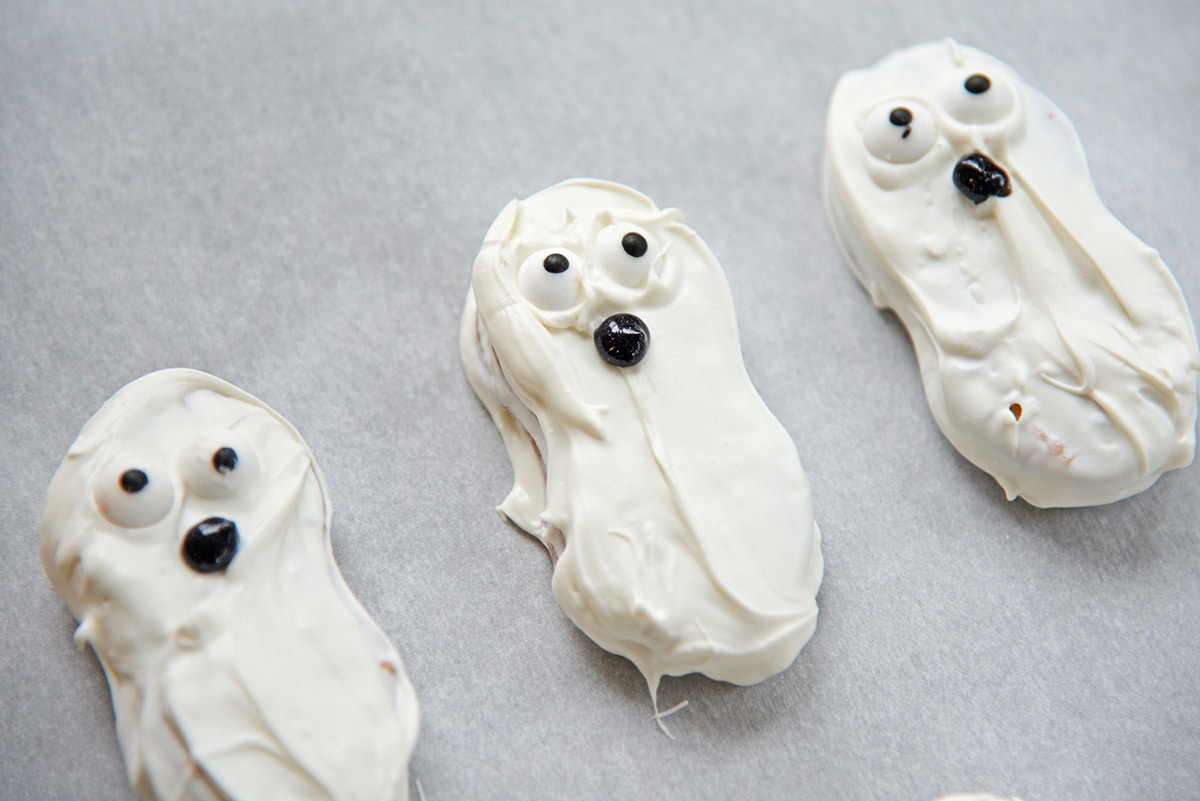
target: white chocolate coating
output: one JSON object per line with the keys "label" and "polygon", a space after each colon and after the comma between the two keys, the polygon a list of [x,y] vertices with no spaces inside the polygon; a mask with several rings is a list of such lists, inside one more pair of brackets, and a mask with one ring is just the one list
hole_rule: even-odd
{"label": "white chocolate coating", "polygon": [[[907,328],[916,352],[930,409],[942,432],[967,459],[996,478],[1008,496],[1045,508],[1109,503],[1147,489],[1165,471],[1190,464],[1195,446],[1197,371],[1200,365],[1192,322],[1180,290],[1159,255],[1122,226],[1103,205],[1091,181],[1079,139],[1063,112],[994,57],[948,40],[897,51],[869,69],[846,73],[836,87],[829,108],[823,183],[827,211],[845,257],[877,306],[892,309]],[[1008,175],[1012,193],[975,203],[955,187],[952,177],[958,159],[976,152],[985,154]],[[967,77],[987,75],[991,87],[976,94],[964,88]],[[890,112],[901,107],[912,116],[908,126],[891,123]]]}
{"label": "white chocolate coating", "polygon": [[[814,631],[823,566],[808,484],[793,443],[755,391],[743,367],[732,300],[718,261],[675,210],[659,211],[647,197],[620,185],[583,179],[564,182],[505,208],[484,239],[462,318],[461,349],[468,376],[503,436],[515,473],[514,487],[499,511],[541,541],[556,561],[551,589],[567,616],[601,647],[633,660],[655,694],[661,676],[696,672],[738,684],[756,683],[788,667]],[[651,331],[645,360],[626,368],[605,363],[592,339],[598,324],[614,313],[637,314]],[[644,236],[645,255],[632,259],[620,243],[630,231]],[[569,257],[570,269],[550,275],[541,265],[552,252]]]}
{"label": "white chocolate coating", "polygon": [[[110,684],[119,741],[132,785],[145,799],[319,799],[333,801],[399,801],[408,797],[407,765],[418,731],[417,703],[399,654],[352,596],[334,562],[330,539],[330,505],[314,457],[293,426],[259,400],[201,371],[176,369],[149,374],[119,390],[85,425],[50,485],[39,530],[42,560],[49,578],[80,622],[75,641],[93,647]],[[238,549],[225,570],[200,574],[181,559],[181,543],[193,525],[216,516],[235,523]],[[130,494],[114,483],[131,468],[149,475],[149,485]],[[233,447],[237,466],[223,475],[213,468],[214,448]]]}

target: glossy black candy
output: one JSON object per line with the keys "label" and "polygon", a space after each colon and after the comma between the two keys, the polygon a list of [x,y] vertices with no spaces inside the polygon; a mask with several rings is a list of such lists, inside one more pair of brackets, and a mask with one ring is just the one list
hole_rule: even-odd
{"label": "glossy black candy", "polygon": [[913,117],[912,113],[907,107],[896,107],[890,112],[889,121],[893,126],[900,127],[907,127],[912,123]]}
{"label": "glossy black candy", "polygon": [[212,458],[212,463],[215,470],[222,474],[227,474],[236,468],[238,461],[238,456],[234,449],[227,447],[220,447],[214,454]]}
{"label": "glossy black candy", "polygon": [[642,257],[648,251],[648,244],[645,238],[640,234],[636,232],[628,232],[622,239],[622,249],[630,256],[636,258]]}
{"label": "glossy black candy", "polygon": [[647,325],[637,316],[626,313],[619,313],[609,317],[598,326],[594,334],[594,343],[601,357],[610,364],[620,367],[630,367],[642,361],[646,355],[650,344],[650,334]]}
{"label": "glossy black candy", "polygon": [[983,153],[977,151],[960,159],[953,170],[953,183],[962,194],[976,204],[982,203],[990,197],[1006,197],[1011,194],[1012,189],[1009,177],[1005,170]]}
{"label": "glossy black candy", "polygon": [[990,79],[985,75],[976,73],[970,76],[964,81],[964,88],[969,92],[976,95],[981,94],[989,90],[991,85]]}
{"label": "glossy black candy", "polygon": [[569,269],[570,263],[567,257],[558,253],[551,253],[544,258],[543,262],[543,266],[547,273],[558,274],[564,272]]}
{"label": "glossy black candy", "polygon": [[142,470],[136,468],[125,471],[120,478],[120,484],[124,492],[131,494],[138,493],[148,485],[149,479],[146,473]]}
{"label": "glossy black candy", "polygon": [[185,563],[194,570],[201,573],[210,573],[224,570],[232,561],[238,549],[238,532],[236,524],[232,521],[222,517],[211,517],[192,527],[185,536],[181,550],[181,555]]}

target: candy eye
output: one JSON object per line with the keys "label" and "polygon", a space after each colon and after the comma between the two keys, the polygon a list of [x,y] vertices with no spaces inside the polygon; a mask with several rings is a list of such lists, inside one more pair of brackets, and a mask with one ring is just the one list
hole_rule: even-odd
{"label": "candy eye", "polygon": [[211,431],[203,434],[182,454],[180,467],[182,475],[189,489],[198,496],[205,498],[225,498],[252,482],[257,475],[259,465],[256,451],[246,438],[232,431]]}
{"label": "candy eye", "polygon": [[543,249],[526,258],[518,270],[517,279],[518,288],[525,297],[536,306],[546,311],[557,311],[571,308],[582,300],[583,292],[580,257],[570,251],[562,249]]}
{"label": "candy eye", "polygon": [[626,223],[616,223],[601,230],[597,237],[595,246],[597,258],[611,276],[622,285],[635,288],[643,285],[661,250],[655,238],[640,227]]}
{"label": "candy eye", "polygon": [[877,105],[866,117],[863,130],[864,142],[870,154],[890,163],[910,163],[917,160],[930,150],[937,138],[937,130],[932,113],[918,102],[894,100]]}
{"label": "candy eye", "polygon": [[129,462],[112,464],[100,474],[93,490],[93,500],[100,511],[111,523],[124,528],[141,528],[160,522],[174,505],[174,491],[172,483],[164,470],[151,462]]}
{"label": "candy eye", "polygon": [[1010,82],[1003,75],[981,72],[962,73],[944,89],[942,99],[944,107],[958,121],[968,124],[978,124],[995,122],[1008,114],[1015,107],[1015,92]]}

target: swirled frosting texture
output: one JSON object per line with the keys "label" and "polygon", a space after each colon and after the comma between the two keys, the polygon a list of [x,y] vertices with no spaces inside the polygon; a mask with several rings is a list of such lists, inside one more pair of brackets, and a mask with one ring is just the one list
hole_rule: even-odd
{"label": "swirled frosting texture", "polygon": [[[86,424],[51,483],[40,526],[41,555],[46,572],[80,623],[75,640],[92,647],[108,676],[119,741],[132,785],[146,799],[303,799],[379,801],[407,799],[407,765],[418,727],[416,698],[398,654],[347,589],[331,555],[328,498],[311,452],[291,424],[261,402],[220,379],[192,370],[170,370],[149,374],[123,388]],[[213,568],[212,550],[193,529],[208,520],[208,531],[236,549],[225,567]]]}
{"label": "swirled frosting texture", "polygon": [[1123,227],[1102,204],[1091,181],[1078,137],[1064,113],[995,58],[946,40],[896,52],[871,68],[845,74],[834,91],[827,119],[824,188],[827,211],[847,261],[877,306],[894,309],[913,340],[930,409],[943,433],[966,458],[995,477],[1010,499],[1020,496],[1037,507],[1101,505],[1147,489],[1164,471],[1189,465],[1194,454],[1198,357],[1192,322],[1178,286],[1156,252]]}
{"label": "swirled frosting texture", "polygon": [[[622,185],[573,179],[506,207],[487,234],[477,259],[462,321],[461,352],[470,379],[503,436],[515,473],[514,487],[499,510],[545,544],[556,561],[551,588],[569,618],[603,648],[633,660],[655,693],[661,676],[696,672],[741,685],[760,681],[788,667],[815,630],[822,562],[808,484],[793,443],[757,395],[743,367],[731,296],[717,260],[675,210],[659,211],[648,198]],[[642,360],[625,367],[605,360],[597,329],[615,315],[634,315],[650,335]]]}

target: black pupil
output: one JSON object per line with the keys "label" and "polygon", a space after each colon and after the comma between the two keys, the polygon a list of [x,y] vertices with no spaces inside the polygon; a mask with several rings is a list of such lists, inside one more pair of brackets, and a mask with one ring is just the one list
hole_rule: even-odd
{"label": "black pupil", "polygon": [[913,119],[911,111],[903,107],[896,107],[891,112],[889,118],[891,124],[898,127],[904,127],[910,125]]}
{"label": "black pupil", "polygon": [[220,474],[228,474],[236,468],[238,461],[238,457],[236,451],[228,447],[221,447],[213,454],[212,461],[213,466]]}
{"label": "black pupil", "polygon": [[543,264],[544,268],[548,273],[558,274],[566,271],[570,266],[569,261],[564,255],[557,253],[553,253],[545,257]]}
{"label": "black pupil", "polygon": [[973,94],[981,94],[989,90],[991,84],[990,80],[986,75],[980,74],[975,74],[968,77],[964,83],[964,88],[969,92]]}
{"label": "black pupil", "polygon": [[641,234],[634,232],[629,232],[622,239],[622,246],[625,252],[630,256],[636,258],[642,257],[648,251],[648,244],[645,238]]}
{"label": "black pupil", "polygon": [[121,476],[120,481],[120,485],[125,492],[131,494],[138,493],[148,485],[149,479],[146,473],[139,469],[131,469],[124,472]]}

